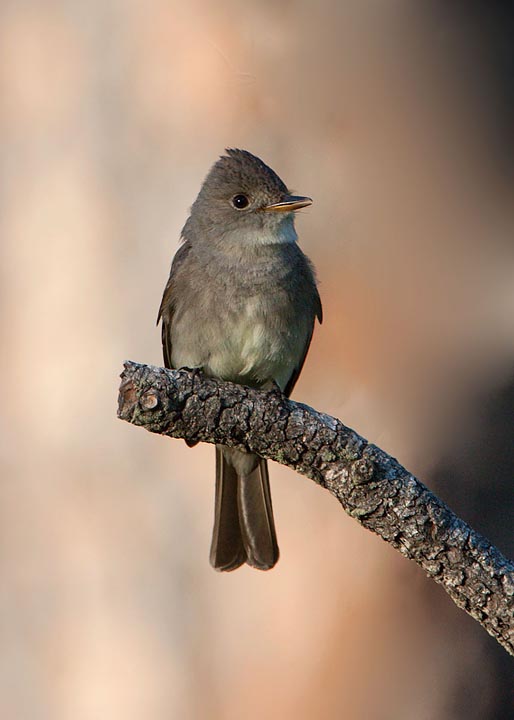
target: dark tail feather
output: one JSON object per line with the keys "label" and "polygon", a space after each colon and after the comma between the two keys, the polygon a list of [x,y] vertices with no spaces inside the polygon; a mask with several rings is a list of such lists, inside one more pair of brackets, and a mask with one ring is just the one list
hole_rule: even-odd
{"label": "dark tail feather", "polygon": [[256,468],[247,475],[238,476],[236,471],[223,454],[223,449],[216,446],[216,479],[215,520],[210,555],[210,564],[218,571],[229,571],[235,569],[245,562],[254,567],[263,570],[271,569],[278,561],[279,555],[273,516],[267,462],[260,459]]}
{"label": "dark tail feather", "polygon": [[266,460],[260,459],[257,467],[248,475],[239,477],[238,482],[239,524],[243,543],[246,553],[246,562],[250,565],[261,570],[271,569],[278,561],[279,553],[274,522],[270,490],[269,478]]}
{"label": "dark tail feather", "polygon": [[229,571],[237,568],[246,561],[246,554],[241,535],[239,523],[238,500],[238,478],[234,468],[226,462],[221,448],[216,446],[216,479],[215,502],[215,519],[210,554],[210,563],[217,571]]}

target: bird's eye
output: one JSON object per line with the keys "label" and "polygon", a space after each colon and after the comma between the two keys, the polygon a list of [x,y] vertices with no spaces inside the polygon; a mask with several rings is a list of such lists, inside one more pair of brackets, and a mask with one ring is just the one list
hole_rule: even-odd
{"label": "bird's eye", "polygon": [[232,199],[232,203],[235,208],[239,210],[246,208],[249,204],[249,200],[247,196],[243,194],[236,194]]}

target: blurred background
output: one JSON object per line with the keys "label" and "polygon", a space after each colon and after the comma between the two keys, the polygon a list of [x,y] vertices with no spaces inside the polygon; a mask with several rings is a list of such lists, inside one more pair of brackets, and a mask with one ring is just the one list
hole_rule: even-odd
{"label": "blurred background", "polygon": [[2,395],[0,429],[0,717],[20,720],[301,719],[394,720],[513,718],[513,660],[416,567],[347,517],[332,497],[308,480],[274,464],[270,469],[282,560],[269,574],[247,569],[217,575],[207,563],[213,512],[213,447],[194,448],[150,434],[116,420],[118,377],[125,359],[161,365],[160,333],[154,321],[181,229],[207,170],[226,146],[246,148],[270,164],[291,188],[316,200],[296,221],[302,247],[317,267],[325,314],[293,397],[337,417],[392,454],[510,556],[514,555],[513,519],[514,289],[513,2],[323,1],[319,2],[127,0],[3,0],[0,6],[0,265]]}

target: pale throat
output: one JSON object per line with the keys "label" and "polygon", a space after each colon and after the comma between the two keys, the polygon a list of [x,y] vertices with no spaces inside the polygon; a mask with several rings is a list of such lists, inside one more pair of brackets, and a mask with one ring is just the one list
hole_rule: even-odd
{"label": "pale throat", "polygon": [[247,227],[242,230],[232,230],[227,232],[224,236],[224,241],[231,244],[258,245],[289,244],[297,242],[298,237],[292,220],[284,220],[283,222],[258,228],[249,228]]}

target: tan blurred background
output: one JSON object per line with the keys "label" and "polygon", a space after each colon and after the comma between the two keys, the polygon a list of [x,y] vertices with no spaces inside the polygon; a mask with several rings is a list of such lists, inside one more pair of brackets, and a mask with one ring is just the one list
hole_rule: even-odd
{"label": "tan blurred background", "polygon": [[513,718],[514,663],[417,568],[346,516],[330,495],[287,469],[272,466],[273,493],[282,560],[270,574],[246,569],[218,576],[207,564],[213,506],[213,451],[150,435],[115,419],[118,377],[123,359],[162,363],[156,313],[181,228],[207,169],[226,146],[244,147],[264,158],[294,190],[313,196],[315,204],[297,219],[301,245],[317,266],[325,314],[294,397],[339,418],[396,456],[506,552],[514,556],[512,407],[514,402],[513,281],[513,13],[511,2],[318,2],[126,0],[3,0],[0,9],[0,290],[2,301],[2,389],[0,451],[0,717],[11,720],[289,719],[403,720]]}

